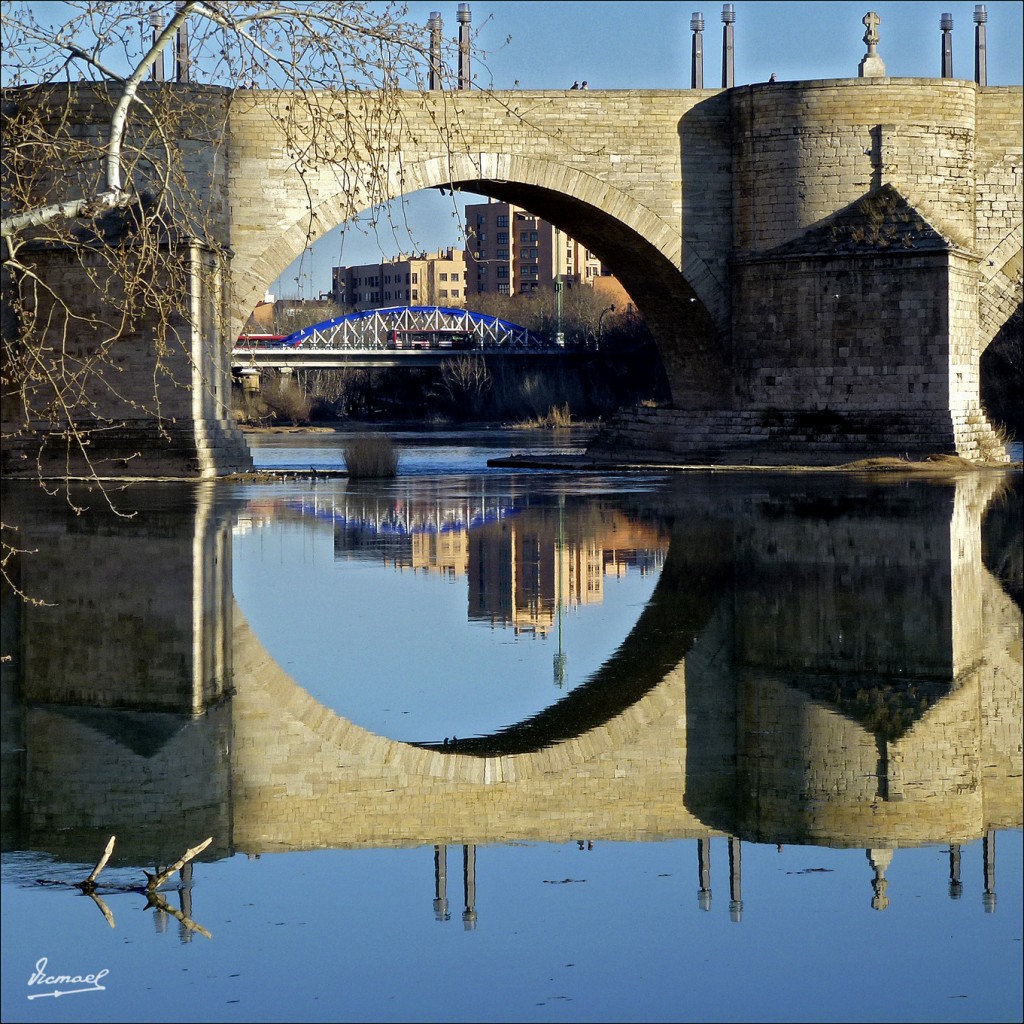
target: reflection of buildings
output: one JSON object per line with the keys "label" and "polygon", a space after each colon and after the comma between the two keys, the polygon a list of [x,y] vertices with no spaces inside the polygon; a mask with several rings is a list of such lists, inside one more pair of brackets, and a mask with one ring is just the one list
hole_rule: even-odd
{"label": "reflection of buildings", "polygon": [[544,516],[523,515],[471,535],[469,566],[469,620],[513,627],[516,633],[547,634],[554,624],[558,609],[567,610],[603,602],[605,574],[622,576],[629,567],[645,571],[662,563],[665,539],[657,528],[614,513],[585,531],[566,526],[550,513]]}
{"label": "reflection of buildings", "polygon": [[548,507],[515,508],[505,499],[481,500],[475,504],[447,505],[404,498],[387,505],[362,506],[355,502],[320,499],[315,503],[252,504],[238,520],[239,533],[270,524],[282,517],[315,518],[333,524],[335,558],[356,557],[379,559],[396,568],[438,573],[450,579],[468,579],[468,619],[514,629],[518,633],[544,636],[553,628],[559,610],[566,611],[603,602],[605,577],[657,570],[663,562],[667,539],[663,527],[610,510],[592,521],[581,522],[572,512]]}
{"label": "reflection of buildings", "polygon": [[411,537],[411,568],[427,571],[435,571],[452,579],[459,578],[468,575],[468,532],[464,530],[451,530],[440,532],[424,532],[414,533]]}

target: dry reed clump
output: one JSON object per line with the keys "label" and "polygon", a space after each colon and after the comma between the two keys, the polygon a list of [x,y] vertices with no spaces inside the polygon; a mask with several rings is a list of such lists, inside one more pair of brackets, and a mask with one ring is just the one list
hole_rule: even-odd
{"label": "dry reed clump", "polygon": [[560,407],[551,406],[547,414],[513,424],[513,428],[518,429],[553,428],[564,428],[572,425],[572,419],[570,405],[566,403]]}
{"label": "dry reed clump", "polygon": [[391,439],[382,434],[367,434],[353,437],[344,444],[343,452],[349,476],[353,478],[394,478],[397,473],[399,458]]}

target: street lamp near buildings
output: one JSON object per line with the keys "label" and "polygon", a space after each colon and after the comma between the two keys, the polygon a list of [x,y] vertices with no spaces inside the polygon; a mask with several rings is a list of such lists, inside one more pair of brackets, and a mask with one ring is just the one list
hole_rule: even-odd
{"label": "street lamp near buildings", "polygon": [[595,349],[599,351],[603,330],[603,322],[606,315],[610,312],[614,313],[616,309],[615,304],[611,304],[600,313],[599,317]]}

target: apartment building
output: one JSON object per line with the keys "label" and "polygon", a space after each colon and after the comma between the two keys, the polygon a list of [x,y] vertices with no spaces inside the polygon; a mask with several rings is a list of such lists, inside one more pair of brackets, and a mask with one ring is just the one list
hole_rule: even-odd
{"label": "apartment building", "polygon": [[423,252],[417,255],[405,255],[377,264],[332,268],[332,298],[340,305],[358,311],[395,306],[437,306],[464,307],[467,293],[465,252],[461,249],[449,248],[432,252]]}
{"label": "apartment building", "polygon": [[602,273],[601,261],[582,245],[547,222],[516,206],[502,201],[466,205],[466,222],[468,286],[470,294],[494,293],[508,295],[534,291],[540,288],[552,288],[558,274],[567,288],[580,283],[592,284]]}

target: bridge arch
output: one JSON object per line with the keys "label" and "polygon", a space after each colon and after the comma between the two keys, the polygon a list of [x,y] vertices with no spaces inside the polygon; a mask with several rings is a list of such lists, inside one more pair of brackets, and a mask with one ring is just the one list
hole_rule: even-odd
{"label": "bridge arch", "polygon": [[[550,222],[600,256],[639,306],[659,348],[674,402],[710,408],[724,401],[728,378],[729,299],[725,284],[691,246],[684,257],[680,228],[614,185],[564,163],[498,151],[450,154],[395,164],[388,169],[385,200],[391,202],[413,192],[435,188],[450,188],[513,203]],[[361,211],[349,208],[350,196],[339,187],[308,209],[296,209],[291,224],[271,238],[264,236],[262,252],[237,252],[233,266],[237,316],[242,322],[258,299],[265,282],[272,281],[312,243]]]}

